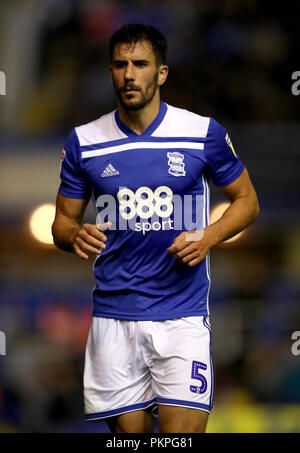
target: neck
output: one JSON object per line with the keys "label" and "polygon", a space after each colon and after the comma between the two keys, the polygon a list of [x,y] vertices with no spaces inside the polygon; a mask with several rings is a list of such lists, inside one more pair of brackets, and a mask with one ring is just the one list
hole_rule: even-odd
{"label": "neck", "polygon": [[119,115],[122,122],[128,127],[136,133],[140,135],[144,132],[147,128],[154,120],[158,114],[160,109],[160,100],[159,91],[157,91],[151,102],[141,109],[136,111],[128,110],[118,103]]}

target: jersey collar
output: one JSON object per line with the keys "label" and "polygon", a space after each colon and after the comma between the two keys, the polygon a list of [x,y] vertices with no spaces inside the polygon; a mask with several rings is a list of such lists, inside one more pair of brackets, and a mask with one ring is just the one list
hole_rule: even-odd
{"label": "jersey collar", "polygon": [[156,130],[163,120],[166,114],[167,110],[167,106],[164,102],[160,101],[160,109],[158,114],[153,121],[146,129],[142,134],[138,134],[132,130],[121,121],[118,108],[115,112],[115,120],[118,127],[121,131],[129,137],[142,137],[152,135],[155,130]]}

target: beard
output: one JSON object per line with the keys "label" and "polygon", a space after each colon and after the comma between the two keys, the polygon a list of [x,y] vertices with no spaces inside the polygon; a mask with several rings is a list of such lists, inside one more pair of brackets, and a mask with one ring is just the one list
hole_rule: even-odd
{"label": "beard", "polygon": [[157,83],[158,79],[158,73],[156,72],[152,81],[145,89],[144,91],[137,87],[133,84],[127,83],[129,84],[125,86],[131,87],[132,89],[136,89],[138,93],[140,93],[139,99],[129,98],[124,98],[122,93],[125,93],[124,88],[117,88],[115,82],[113,81],[114,88],[117,96],[118,100],[124,109],[128,111],[137,111],[142,109],[151,102],[155,94],[158,87]]}

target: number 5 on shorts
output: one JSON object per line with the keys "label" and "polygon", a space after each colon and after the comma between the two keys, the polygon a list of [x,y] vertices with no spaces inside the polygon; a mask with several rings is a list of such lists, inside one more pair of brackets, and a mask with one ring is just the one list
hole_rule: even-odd
{"label": "number 5 on shorts", "polygon": [[192,369],[191,378],[194,379],[201,381],[201,385],[200,387],[198,386],[190,385],[190,391],[194,393],[203,394],[207,389],[207,381],[203,374],[200,373],[199,370],[205,370],[207,369],[207,365],[201,362],[196,361],[192,361]]}

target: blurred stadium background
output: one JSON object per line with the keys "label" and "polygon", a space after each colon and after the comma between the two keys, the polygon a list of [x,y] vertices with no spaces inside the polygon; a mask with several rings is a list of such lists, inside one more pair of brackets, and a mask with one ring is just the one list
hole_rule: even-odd
{"label": "blurred stadium background", "polygon": [[[90,121],[115,108],[115,102],[108,76],[107,46],[110,35],[123,24],[133,22],[149,23],[161,29],[169,41],[168,63],[170,67],[170,77],[162,92],[162,98],[168,103],[214,117],[227,128],[237,151],[248,168],[261,203],[261,215],[239,240],[217,247],[211,254],[213,284],[211,292],[211,320],[214,332],[213,347],[215,370],[215,405],[208,424],[208,432],[300,432],[300,357],[291,353],[291,333],[300,329],[300,199],[299,118],[300,96],[292,96],[292,72],[299,70],[299,3],[289,1],[287,6],[255,0],[110,0],[0,0],[0,70],[6,74],[6,96],[0,96],[0,229],[0,330],[6,334],[6,355],[0,356],[0,432],[107,432],[105,423],[84,423],[82,413],[82,375],[85,344],[90,323],[91,307],[90,296],[94,283],[91,260],[85,262],[34,239],[28,226],[32,210],[44,203],[54,203],[59,182],[59,159],[66,136],[74,126]],[[212,207],[225,200],[212,188]],[[95,212],[89,206],[86,221],[94,222]]]}

